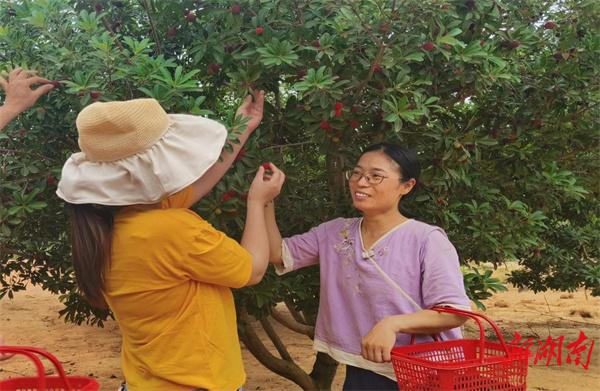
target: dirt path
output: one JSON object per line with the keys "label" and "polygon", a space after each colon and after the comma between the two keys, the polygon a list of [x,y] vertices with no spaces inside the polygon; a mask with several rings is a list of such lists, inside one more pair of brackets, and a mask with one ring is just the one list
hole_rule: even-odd
{"label": "dirt path", "polygon": [[[519,292],[516,288],[509,291],[498,294],[486,302],[488,314],[495,320],[510,340],[516,330],[525,338],[545,341],[549,335],[555,339],[563,336],[565,345],[576,340],[582,330],[590,340],[595,340],[588,371],[580,365],[566,363],[568,350],[563,347],[560,367],[555,356],[546,367],[546,357],[535,365],[530,365],[528,380],[528,390],[560,390],[595,391],[600,389],[600,298],[588,297],[581,291],[570,294],[554,292],[535,294],[529,291]],[[103,390],[115,390],[122,379],[119,363],[120,335],[117,325],[109,321],[104,328],[66,324],[56,314],[62,307],[57,298],[35,287],[30,287],[27,291],[17,294],[14,299],[0,301],[0,332],[10,344],[39,346],[51,351],[62,361],[68,373],[93,376],[99,380]],[[262,366],[246,349],[242,350],[248,378],[245,390],[300,390],[295,384],[272,373]],[[314,356],[309,339],[279,327],[278,331],[287,345],[293,358],[306,370],[311,367]],[[31,368],[25,361],[16,359],[0,362],[0,378],[32,373]],[[344,371],[340,367],[334,383],[334,390],[340,390]]]}

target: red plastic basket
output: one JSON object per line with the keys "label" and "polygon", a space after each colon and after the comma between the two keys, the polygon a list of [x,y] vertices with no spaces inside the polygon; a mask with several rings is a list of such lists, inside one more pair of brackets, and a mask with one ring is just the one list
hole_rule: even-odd
{"label": "red plastic basket", "polygon": [[[96,391],[100,389],[99,383],[93,378],[77,376],[66,376],[62,366],[55,356],[41,349],[32,347],[14,346],[0,346],[0,353],[15,354],[24,355],[32,361],[36,367],[38,375],[37,377],[22,377],[0,380],[0,391],[68,391],[66,390]],[[44,357],[52,362],[57,371],[58,376],[46,376],[44,367],[38,355]]]}
{"label": "red plastic basket", "polygon": [[[391,353],[393,365],[400,390],[426,391],[437,390],[468,390],[472,391],[503,390],[526,390],[526,381],[529,352],[524,348],[507,345],[497,326],[488,318],[482,314],[446,307],[434,308],[439,312],[453,313],[471,318],[478,324],[480,332],[478,340],[463,339],[414,344],[414,335],[410,345],[394,348]],[[486,341],[484,326],[480,319],[485,320],[495,332],[499,342]]]}

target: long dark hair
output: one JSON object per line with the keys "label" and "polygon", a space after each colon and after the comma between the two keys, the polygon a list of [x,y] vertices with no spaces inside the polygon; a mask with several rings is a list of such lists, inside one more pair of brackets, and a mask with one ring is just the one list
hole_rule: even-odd
{"label": "long dark hair", "polygon": [[104,273],[110,261],[114,223],[114,217],[118,207],[89,204],[68,204],[66,208],[70,222],[70,238],[72,249],[72,258],[77,282],[80,290],[88,301],[94,306],[100,308],[108,308],[103,295],[104,283]]}
{"label": "long dark hair", "polygon": [[[420,164],[418,161],[416,152],[396,144],[386,142],[382,142],[369,146],[362,151],[361,156],[368,152],[381,151],[399,165],[402,183],[411,179],[416,181],[415,185],[410,192],[402,197],[404,199],[414,194],[419,184],[419,178],[421,170]],[[402,213],[409,216],[412,214],[405,209],[402,202],[399,203],[399,208]]]}

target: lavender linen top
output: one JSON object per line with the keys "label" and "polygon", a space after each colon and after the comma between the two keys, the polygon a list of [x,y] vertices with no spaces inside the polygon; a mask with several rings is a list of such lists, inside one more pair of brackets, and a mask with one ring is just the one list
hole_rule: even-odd
{"label": "lavender linen top", "polygon": [[[318,263],[320,267],[320,300],[315,332],[314,348],[330,355],[339,362],[374,371],[392,379],[396,379],[390,363],[379,364],[364,359],[361,355],[361,340],[379,320],[389,316],[416,312],[415,307],[385,280],[368,258],[362,244],[361,229],[362,218],[338,218],[315,227],[305,233],[284,239],[282,245],[283,265],[277,268],[278,275]],[[372,258],[389,277],[395,282],[423,309],[445,304],[470,310],[470,303],[466,294],[460,269],[457,252],[441,228],[411,219],[393,228],[368,249]],[[461,329],[457,328],[442,333],[443,340],[461,338]],[[410,344],[410,335],[398,334],[396,345]],[[419,337],[416,342],[431,340],[430,337]]]}

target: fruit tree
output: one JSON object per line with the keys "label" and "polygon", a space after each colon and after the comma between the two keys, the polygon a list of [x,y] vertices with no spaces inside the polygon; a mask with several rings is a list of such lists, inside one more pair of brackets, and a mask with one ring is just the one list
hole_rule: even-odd
{"label": "fruit tree", "polygon": [[[267,90],[266,111],[262,125],[242,151],[226,178],[197,207],[197,211],[219,228],[238,238],[243,224],[244,197],[254,170],[264,161],[274,161],[288,176],[286,188],[277,202],[278,219],[284,235],[299,233],[333,217],[355,215],[346,193],[342,171],[351,168],[362,146],[385,139],[417,149],[423,168],[422,182],[415,197],[405,202],[406,209],[419,219],[444,227],[460,254],[470,297],[477,302],[502,286],[474,266],[479,262],[519,261],[521,267],[510,276],[510,282],[539,291],[548,289],[571,290],[582,287],[600,295],[598,192],[600,73],[600,3],[595,0],[334,0],[156,1],[1,0],[0,5],[0,72],[18,66],[33,69],[56,81],[57,88],[0,134],[0,147],[0,297],[22,290],[28,281],[60,295],[67,321],[101,323],[109,314],[89,307],[81,298],[74,283],[62,203],[54,194],[62,163],[77,148],[76,113],[91,102],[154,96],[169,111],[209,116],[232,126],[235,105],[251,89]],[[274,320],[311,337],[318,298],[318,270],[311,268],[279,279],[270,271],[260,285],[236,292],[240,335],[247,347],[263,364],[307,389],[328,389],[337,366],[327,356],[318,354],[311,374],[296,365],[272,326]],[[255,333],[262,326],[275,345],[278,356],[271,354]],[[290,318],[279,312],[278,302],[289,307]]]}

